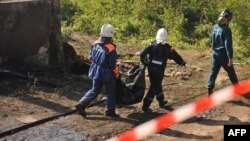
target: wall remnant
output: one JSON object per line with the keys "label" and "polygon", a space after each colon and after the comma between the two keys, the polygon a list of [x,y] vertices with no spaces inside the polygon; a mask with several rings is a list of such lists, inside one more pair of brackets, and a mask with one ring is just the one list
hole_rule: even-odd
{"label": "wall remnant", "polygon": [[[0,3],[0,58],[8,58],[6,59],[9,63],[16,64],[29,63],[29,60],[35,61],[35,59],[41,59],[37,62],[45,65],[49,63],[49,56],[53,55],[57,56],[57,61],[52,64],[58,64],[62,63],[62,57],[61,36],[60,23],[60,13],[54,13],[56,12],[60,12],[60,0],[1,0]],[[49,37],[52,30],[51,28],[53,23],[51,21],[58,22],[53,30],[58,40],[59,44],[57,51],[55,54],[49,54]],[[55,8],[57,11],[51,11],[51,6],[59,6]],[[53,5],[50,3],[57,3],[56,5],[54,4]],[[56,15],[52,17],[51,15]]]}

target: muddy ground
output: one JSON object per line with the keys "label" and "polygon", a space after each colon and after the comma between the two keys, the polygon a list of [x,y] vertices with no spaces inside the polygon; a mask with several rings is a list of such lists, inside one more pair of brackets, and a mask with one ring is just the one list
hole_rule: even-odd
{"label": "muddy ground", "polygon": [[[145,113],[141,112],[141,103],[129,106],[122,107],[116,110],[122,118],[113,119],[103,116],[105,103],[87,109],[87,119],[83,118],[76,113],[51,121],[45,123],[11,135],[0,138],[0,141],[41,141],[45,140],[54,141],[68,141],[72,140],[95,141],[101,141],[107,139],[134,127],[142,123],[202,97],[206,96],[206,83],[210,68],[210,49],[204,51],[184,50],[177,49],[189,65],[185,68],[181,67],[170,61],[168,64],[165,77],[163,83],[164,94],[171,107],[167,109],[160,109],[155,99],[152,105],[153,113]],[[0,133],[16,127],[48,117],[71,110],[77,102],[87,90],[91,88],[91,82],[86,75],[75,75],[66,70],[62,73],[61,71],[55,70],[37,73],[36,72],[35,77],[58,84],[57,87],[25,80],[14,77],[4,75],[0,75]],[[182,123],[174,125],[167,129],[144,139],[146,141],[181,140],[211,140],[215,141],[223,140],[223,125],[228,124],[250,124],[250,102],[249,97],[242,97],[213,109],[203,114],[204,119],[200,120],[194,117]],[[78,53],[87,52],[88,48],[88,41],[91,41],[78,34],[73,36],[74,40],[69,41],[76,49]],[[122,45],[118,45],[118,53],[125,59],[138,60],[138,57],[132,55],[136,52],[141,48],[130,46]],[[235,59],[236,64],[235,67],[239,79],[242,80],[250,77],[250,65]],[[221,70],[216,83],[216,88],[218,89],[231,84],[224,70]],[[189,73],[187,77],[175,74],[182,74]],[[102,94],[96,100],[102,99]],[[147,85],[149,79],[146,77]]]}

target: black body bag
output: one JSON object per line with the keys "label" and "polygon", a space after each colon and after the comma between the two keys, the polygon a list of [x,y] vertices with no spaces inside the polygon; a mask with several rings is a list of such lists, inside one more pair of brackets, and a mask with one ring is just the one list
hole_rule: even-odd
{"label": "black body bag", "polygon": [[116,103],[119,105],[130,105],[135,104],[141,102],[144,96],[146,86],[145,81],[145,66],[143,65],[139,66],[136,66],[130,69],[127,74],[126,78],[123,81],[120,74],[116,81]]}

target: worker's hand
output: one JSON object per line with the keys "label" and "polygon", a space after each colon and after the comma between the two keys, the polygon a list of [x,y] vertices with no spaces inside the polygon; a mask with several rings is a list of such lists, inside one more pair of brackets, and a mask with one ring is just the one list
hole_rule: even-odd
{"label": "worker's hand", "polygon": [[120,68],[116,67],[112,70],[114,72],[112,73],[116,76],[119,75],[119,69]]}
{"label": "worker's hand", "polygon": [[233,66],[233,59],[229,59],[228,64],[228,66]]}

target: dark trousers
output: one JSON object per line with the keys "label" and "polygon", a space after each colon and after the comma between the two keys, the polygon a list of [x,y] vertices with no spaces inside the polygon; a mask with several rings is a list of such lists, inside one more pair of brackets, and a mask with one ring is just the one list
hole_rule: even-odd
{"label": "dark trousers", "polygon": [[143,101],[143,106],[145,107],[149,107],[153,100],[156,95],[156,99],[160,102],[163,102],[164,101],[164,97],[162,87],[162,82],[164,74],[164,69],[162,70],[152,69],[148,68],[149,75],[150,81],[150,87]]}
{"label": "dark trousers", "polygon": [[96,98],[101,91],[104,84],[105,88],[105,93],[107,96],[107,112],[115,112],[115,98],[114,93],[115,85],[115,81],[113,80],[109,82],[99,81],[101,80],[95,80],[94,78],[93,82],[92,89],[91,89],[80,99],[79,103],[80,103],[86,107],[87,106]]}
{"label": "dark trousers", "polygon": [[215,86],[215,81],[219,72],[221,67],[225,68],[224,69],[227,73],[231,82],[233,83],[231,84],[235,84],[238,83],[238,79],[233,66],[228,66],[228,61],[229,61],[227,56],[225,52],[213,52],[212,57],[212,63],[211,70],[208,80],[208,90],[213,90]]}

